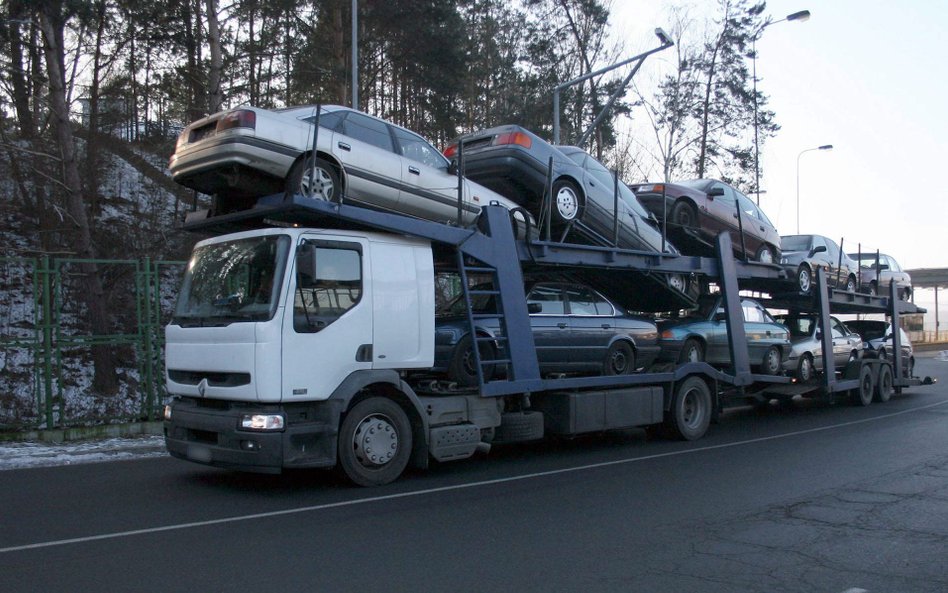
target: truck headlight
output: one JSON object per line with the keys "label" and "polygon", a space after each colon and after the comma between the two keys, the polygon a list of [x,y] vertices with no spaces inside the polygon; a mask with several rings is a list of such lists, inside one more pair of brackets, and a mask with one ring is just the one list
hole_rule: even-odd
{"label": "truck headlight", "polygon": [[285,426],[285,418],[280,414],[254,414],[243,416],[241,422],[241,428],[250,430],[265,431],[276,431],[283,430]]}

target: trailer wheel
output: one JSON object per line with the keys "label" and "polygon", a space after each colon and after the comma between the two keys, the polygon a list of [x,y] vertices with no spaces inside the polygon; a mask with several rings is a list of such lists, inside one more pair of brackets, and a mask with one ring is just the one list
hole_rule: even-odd
{"label": "trailer wheel", "polygon": [[891,366],[884,364],[880,364],[875,389],[874,401],[883,403],[890,400],[893,390],[893,376]]}
{"label": "trailer wheel", "polygon": [[871,367],[864,364],[860,370],[858,387],[850,392],[852,403],[859,406],[867,406],[872,402],[875,387],[875,383]]}
{"label": "trailer wheel", "polygon": [[711,392],[705,381],[696,376],[691,376],[676,385],[670,408],[665,414],[664,426],[673,437],[684,440],[695,440],[702,437],[706,432],[709,426],[712,414],[712,399]]}
{"label": "trailer wheel", "polygon": [[798,366],[796,374],[797,378],[801,383],[805,383],[811,380],[813,376],[814,365],[812,356],[808,353],[805,353],[799,360]]}
{"label": "trailer wheel", "polygon": [[621,340],[612,344],[607,353],[604,363],[603,374],[611,376],[629,374],[635,371],[635,354],[633,349],[629,343]]}
{"label": "trailer wheel", "polygon": [[694,338],[688,338],[685,342],[679,355],[678,363],[701,362],[704,360],[704,349],[700,341]]}
{"label": "trailer wheel", "polygon": [[799,290],[803,294],[809,294],[812,287],[812,274],[811,270],[807,264],[801,264],[797,272],[797,282]]}
{"label": "trailer wheel", "polygon": [[382,397],[372,397],[356,404],[347,414],[340,427],[338,453],[341,469],[350,480],[360,486],[375,486],[390,483],[399,477],[407,466],[412,451],[412,436],[410,422],[404,410],[392,400]]}
{"label": "trailer wheel", "polygon": [[337,172],[325,159],[317,158],[315,164],[315,169],[311,171],[309,158],[301,158],[294,164],[286,178],[286,186],[285,190],[288,195],[300,194],[306,196],[310,195],[311,180],[315,176],[315,182],[312,189],[312,197],[319,200],[332,201],[338,197],[341,189],[341,184]]}
{"label": "trailer wheel", "polygon": [[[460,340],[455,348],[448,372],[450,380],[455,381],[460,385],[470,387],[478,384],[476,362],[473,350],[473,338],[468,334]],[[494,359],[493,349],[489,344],[483,342],[479,344],[481,361]],[[485,383],[494,377],[495,365],[484,365],[481,370]]]}
{"label": "trailer wheel", "polygon": [[780,373],[782,366],[782,359],[780,351],[776,346],[772,346],[765,352],[760,369],[762,374],[774,376]]}

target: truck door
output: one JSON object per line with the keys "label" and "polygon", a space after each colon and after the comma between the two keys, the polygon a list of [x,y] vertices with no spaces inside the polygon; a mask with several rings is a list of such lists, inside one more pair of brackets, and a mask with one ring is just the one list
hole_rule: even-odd
{"label": "truck door", "polygon": [[347,237],[343,240],[333,240],[314,234],[301,236],[288,284],[289,289],[284,304],[282,401],[325,399],[352,371],[371,368],[370,350],[366,352],[365,345],[371,344],[373,327],[371,294],[366,283],[368,278],[365,253],[368,244],[363,240]]}

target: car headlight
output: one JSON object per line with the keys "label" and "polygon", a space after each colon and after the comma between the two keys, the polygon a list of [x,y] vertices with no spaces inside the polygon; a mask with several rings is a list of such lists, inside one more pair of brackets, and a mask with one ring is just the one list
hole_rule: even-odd
{"label": "car headlight", "polygon": [[283,415],[279,414],[253,414],[251,415],[244,415],[241,421],[241,428],[249,430],[264,431],[277,431],[285,429],[285,420]]}

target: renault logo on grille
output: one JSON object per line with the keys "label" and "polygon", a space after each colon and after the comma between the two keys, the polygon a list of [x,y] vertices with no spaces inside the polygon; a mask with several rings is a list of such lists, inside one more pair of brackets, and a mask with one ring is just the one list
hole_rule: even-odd
{"label": "renault logo on grille", "polygon": [[198,387],[198,392],[201,397],[205,397],[205,393],[208,385],[208,381],[206,377],[199,382]]}

